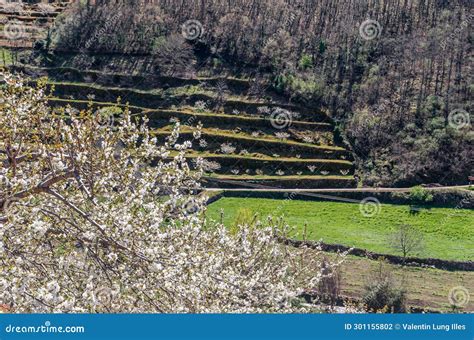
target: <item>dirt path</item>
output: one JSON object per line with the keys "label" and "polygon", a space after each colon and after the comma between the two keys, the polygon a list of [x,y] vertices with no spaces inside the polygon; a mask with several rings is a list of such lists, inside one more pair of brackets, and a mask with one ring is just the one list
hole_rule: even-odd
{"label": "dirt path", "polygon": [[[329,188],[307,189],[305,188],[301,189],[297,188],[291,189],[285,189],[249,183],[244,183],[240,181],[226,181],[221,182],[242,186],[242,188],[229,188],[225,189],[217,188],[205,188],[205,191],[232,192],[264,192],[299,193],[353,193],[357,192],[362,193],[373,193],[410,192],[411,188],[372,188],[368,187],[362,188]],[[459,186],[426,187],[425,189],[431,191],[439,191],[461,189],[467,190],[472,186],[468,185],[461,185]]]}

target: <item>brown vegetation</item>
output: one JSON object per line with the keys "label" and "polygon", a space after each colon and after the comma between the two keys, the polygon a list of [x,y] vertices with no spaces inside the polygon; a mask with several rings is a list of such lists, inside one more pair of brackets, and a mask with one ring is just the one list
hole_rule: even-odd
{"label": "brown vegetation", "polygon": [[[451,2],[439,1],[396,0],[355,2],[326,0],[322,1],[242,0],[229,2],[218,0],[200,1],[183,1],[160,0],[138,7],[126,1],[113,2],[103,1],[97,6],[74,8],[59,32],[58,50],[86,48],[89,53],[115,52],[131,55],[146,54],[154,56],[154,72],[188,74],[191,67],[195,71],[212,66],[217,73],[230,65],[239,72],[249,72],[256,76],[265,75],[275,89],[307,104],[328,106],[357,155],[359,168],[367,184],[411,184],[429,182],[464,183],[472,166],[469,160],[473,158],[471,124],[462,129],[450,125],[450,113],[455,109],[462,109],[467,120],[472,106],[472,65],[468,62],[472,55],[472,27],[473,9],[469,2],[460,0]],[[180,35],[186,20],[197,20],[202,24],[194,40],[185,41]],[[365,39],[358,29],[367,18],[378,22],[371,40]],[[191,45],[194,49],[194,55],[188,50]]]}

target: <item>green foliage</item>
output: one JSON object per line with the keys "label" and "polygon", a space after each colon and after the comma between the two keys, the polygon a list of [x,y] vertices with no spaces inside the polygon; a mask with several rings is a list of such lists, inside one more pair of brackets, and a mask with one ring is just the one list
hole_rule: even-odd
{"label": "green foliage", "polygon": [[320,102],[324,93],[324,82],[312,75],[292,74],[278,74],[274,80],[274,87],[278,92],[290,95],[294,97],[298,101],[315,105]]}
{"label": "green foliage", "polygon": [[318,50],[320,54],[324,54],[327,48],[326,42],[325,42],[321,40],[319,43]]}
{"label": "green foliage", "polygon": [[300,59],[298,65],[299,63],[299,68],[303,70],[307,70],[313,66],[312,56],[305,54],[303,54]]}
{"label": "green foliage", "polygon": [[409,197],[410,199],[413,203],[428,203],[433,201],[433,196],[429,191],[424,188],[420,186],[416,186],[410,189]]}
{"label": "green foliage", "polygon": [[422,107],[422,112],[428,116],[436,114],[445,108],[443,104],[440,97],[432,95],[431,95],[427,97],[425,102]]}
{"label": "green foliage", "polygon": [[222,67],[223,63],[221,59],[217,58],[212,58],[212,62],[213,68],[218,68]]}
{"label": "green foliage", "polygon": [[274,87],[278,92],[283,93],[288,86],[289,82],[289,77],[283,74],[280,74],[276,76],[274,80]]}
{"label": "green foliage", "polygon": [[365,294],[363,298],[364,303],[370,311],[379,311],[398,313],[403,313],[407,310],[405,306],[406,300],[406,294],[403,290],[395,288],[390,281],[386,280],[370,283],[366,288]]}
{"label": "green foliage", "polygon": [[0,66],[7,66],[13,63],[13,54],[11,50],[3,48],[1,48],[0,51]]}
{"label": "green foliage", "polygon": [[323,92],[323,84],[314,77],[309,77],[307,78],[292,78],[292,82],[290,84],[290,90],[298,96],[305,100],[312,101],[318,101],[321,99]]}
{"label": "green foliage", "polygon": [[167,40],[165,36],[158,36],[160,37],[155,37],[152,41],[152,49],[153,53],[155,53],[166,46],[166,42]]}

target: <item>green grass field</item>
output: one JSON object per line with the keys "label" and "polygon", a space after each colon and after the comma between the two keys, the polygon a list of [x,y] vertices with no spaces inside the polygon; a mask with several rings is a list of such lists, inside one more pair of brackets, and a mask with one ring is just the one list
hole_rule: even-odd
{"label": "green grass field", "polygon": [[409,224],[414,226],[424,234],[423,247],[416,255],[420,257],[429,257],[453,260],[474,260],[474,210],[442,208],[423,209],[415,213],[411,212],[409,205],[399,205],[383,204],[379,214],[373,217],[364,217],[359,210],[359,204],[355,203],[260,199],[254,198],[223,198],[209,206],[207,216],[219,221],[221,208],[224,212],[224,225],[233,226],[237,220],[241,221],[252,216],[257,213],[262,220],[268,216],[279,217],[283,216],[286,223],[295,228],[290,236],[301,239],[303,236],[304,225],[307,224],[307,238],[314,240],[322,239],[325,243],[334,243],[366,249],[376,252],[400,255],[390,247],[389,239],[398,224]]}

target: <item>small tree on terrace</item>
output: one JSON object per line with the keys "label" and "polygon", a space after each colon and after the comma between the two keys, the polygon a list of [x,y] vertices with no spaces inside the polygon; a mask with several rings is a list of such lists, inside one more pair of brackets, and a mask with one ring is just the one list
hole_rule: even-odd
{"label": "small tree on terrace", "polygon": [[405,263],[407,256],[414,255],[423,249],[423,236],[421,232],[417,229],[411,225],[407,224],[401,224],[397,226],[395,233],[394,231],[390,236],[390,245],[393,249],[401,254],[403,258],[403,262]]}
{"label": "small tree on terrace", "polygon": [[[196,170],[191,171],[184,155],[192,145],[190,141],[178,143],[179,131],[177,127],[165,143],[160,144],[148,129],[146,120],[139,124],[133,122],[127,109],[112,127],[90,109],[78,112],[70,108],[56,111],[48,107],[44,87],[32,88],[10,74],[1,74],[4,82],[0,87],[0,305],[14,312],[274,312],[305,311],[291,302],[306,288],[315,287],[323,276],[317,253],[307,257],[299,251],[289,250],[276,241],[273,222],[251,228],[243,226],[233,235],[221,225],[204,221],[205,197],[194,195],[194,190],[200,188],[200,159]],[[201,138],[196,130],[195,139]]]}

